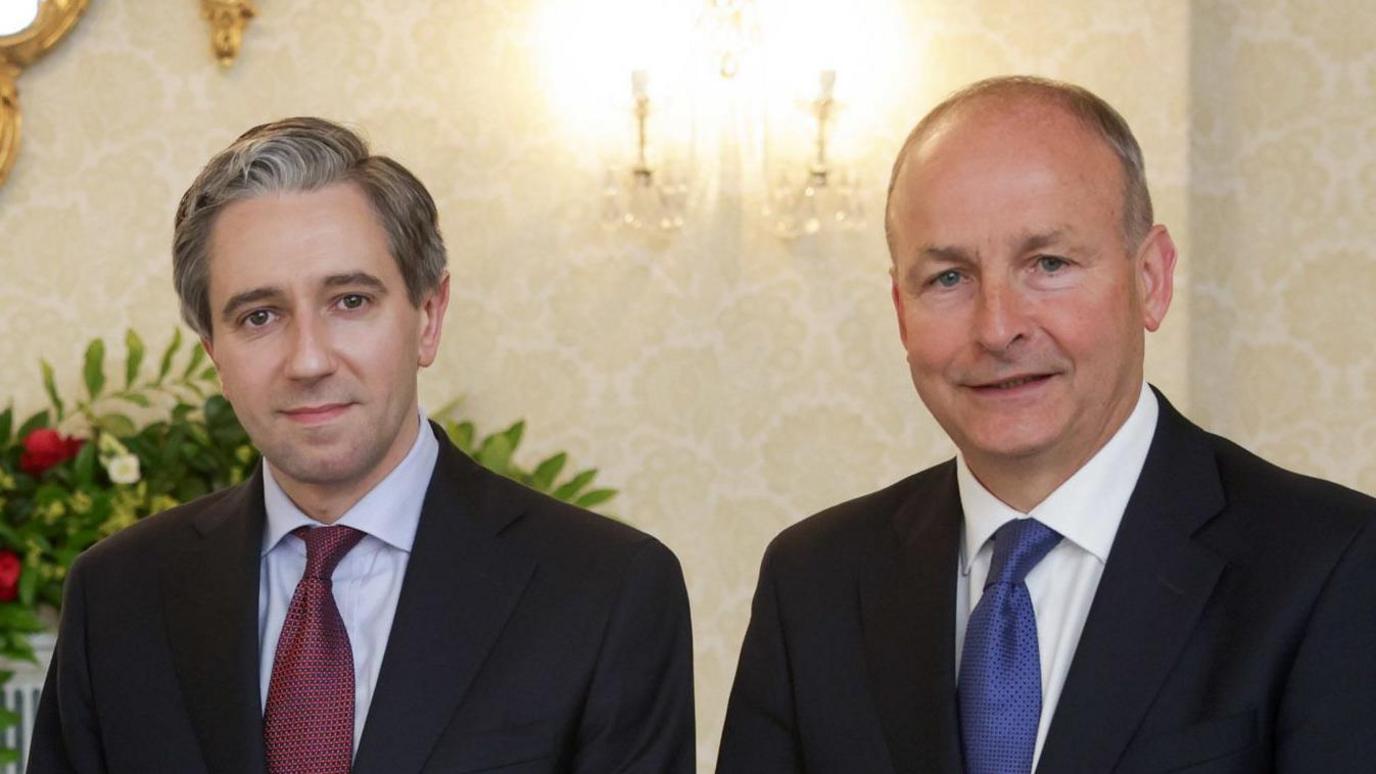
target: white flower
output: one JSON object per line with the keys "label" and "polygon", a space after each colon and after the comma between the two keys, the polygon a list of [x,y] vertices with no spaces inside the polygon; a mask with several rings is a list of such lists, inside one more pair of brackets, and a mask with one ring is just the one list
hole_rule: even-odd
{"label": "white flower", "polygon": [[137,456],[128,453],[112,457],[105,465],[110,479],[114,484],[134,484],[140,480],[141,474],[139,460]]}

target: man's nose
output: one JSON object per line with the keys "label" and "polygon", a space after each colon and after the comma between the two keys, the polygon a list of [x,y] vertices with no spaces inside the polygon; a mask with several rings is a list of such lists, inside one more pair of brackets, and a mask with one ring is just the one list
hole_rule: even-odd
{"label": "man's nose", "polygon": [[302,315],[295,318],[291,339],[287,367],[287,375],[291,378],[301,380],[313,380],[332,373],[336,366],[334,352],[327,328],[323,321],[309,315]]}
{"label": "man's nose", "polygon": [[981,283],[974,322],[976,339],[985,350],[995,354],[1003,354],[1028,335],[1030,324],[1026,308],[1026,300],[1015,286],[1001,279]]}

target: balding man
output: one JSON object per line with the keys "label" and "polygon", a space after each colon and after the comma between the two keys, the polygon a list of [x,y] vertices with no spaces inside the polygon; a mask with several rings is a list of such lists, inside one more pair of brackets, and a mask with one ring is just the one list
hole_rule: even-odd
{"label": "balding man", "polygon": [[886,215],[898,327],[918,396],[958,447],[958,457],[785,529],[766,552],[724,729],[718,771],[724,774],[915,772],[1358,772],[1376,765],[1376,502],[1356,492],[1282,470],[1190,423],[1143,380],[1144,332],[1158,329],[1170,305],[1176,252],[1166,228],[1154,224],[1139,146],[1121,115],[1082,87],[1017,76],[978,82],[947,99],[916,125],[895,162]]}

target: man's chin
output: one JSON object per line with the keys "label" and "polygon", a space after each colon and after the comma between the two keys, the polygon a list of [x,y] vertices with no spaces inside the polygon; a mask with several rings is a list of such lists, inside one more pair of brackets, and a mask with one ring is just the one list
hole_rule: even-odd
{"label": "man's chin", "polygon": [[355,449],[334,449],[317,447],[308,449],[294,449],[275,455],[264,453],[276,472],[302,484],[314,486],[337,486],[346,484],[362,476],[365,466],[360,463]]}
{"label": "man's chin", "polygon": [[1007,425],[989,428],[986,432],[978,432],[967,435],[958,445],[967,458],[976,457],[992,462],[1015,463],[1034,460],[1049,450],[1054,444],[1056,434],[1045,428],[1023,428]]}

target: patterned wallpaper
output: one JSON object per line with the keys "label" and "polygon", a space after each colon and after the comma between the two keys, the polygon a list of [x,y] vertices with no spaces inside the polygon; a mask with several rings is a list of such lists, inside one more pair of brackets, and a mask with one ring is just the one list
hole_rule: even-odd
{"label": "patterned wallpaper", "polygon": [[1053,4],[855,1],[848,16],[799,41],[781,21],[829,4],[760,0],[763,51],[747,64],[806,73],[835,66],[843,102],[835,149],[871,194],[868,229],[789,244],[775,238],[759,216],[763,171],[788,161],[759,138],[783,135],[801,119],[790,91],[744,72],[736,85],[699,79],[659,123],[665,137],[691,140],[695,198],[682,234],[652,241],[600,229],[603,165],[626,152],[624,113],[614,110],[634,60],[610,55],[621,41],[662,50],[692,29],[668,24],[649,36],[626,29],[633,7],[665,13],[688,2],[537,0],[261,0],[237,66],[218,71],[194,0],[95,0],[70,39],[21,78],[26,130],[21,157],[0,197],[0,387],[24,411],[41,405],[37,359],[48,357],[71,387],[84,341],[135,326],[155,347],[176,325],[168,245],[174,203],[205,159],[248,126],[288,114],[316,113],[353,123],[425,180],[437,198],[451,255],[455,292],[439,362],[422,376],[422,397],[432,408],[462,394],[465,411],[487,430],[526,417],[529,457],[564,447],[622,490],[616,513],[662,538],[683,560],[694,610],[701,770],[710,770],[760,555],[776,531],[823,506],[871,490],[949,455],[951,448],[912,393],[887,296],[887,258],[876,213],[892,156],[910,125],[942,94],[979,76],[1026,71],[1079,81],[1107,97],[1132,121],[1146,150],[1159,219],[1171,226],[1183,253],[1176,301],[1164,329],[1150,339],[1148,373],[1184,410],[1289,465],[1376,490],[1376,402],[1371,317],[1362,301],[1376,289],[1376,61],[1369,44],[1376,22],[1367,0],[1062,2]]}
{"label": "patterned wallpaper", "polygon": [[1376,5],[1360,0],[1285,2],[1200,2],[1191,33],[1191,183],[1189,195],[1196,277],[1190,288],[1194,322],[1189,337],[1189,390],[1196,412],[1214,427],[1286,466],[1328,477],[1369,492],[1376,491],[1376,320],[1369,305],[1376,290],[1376,47]]}

